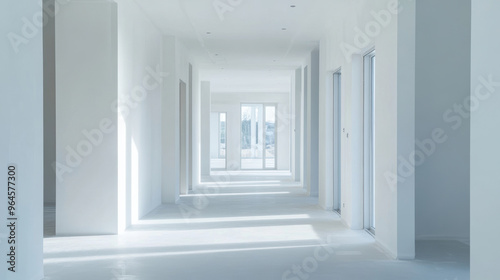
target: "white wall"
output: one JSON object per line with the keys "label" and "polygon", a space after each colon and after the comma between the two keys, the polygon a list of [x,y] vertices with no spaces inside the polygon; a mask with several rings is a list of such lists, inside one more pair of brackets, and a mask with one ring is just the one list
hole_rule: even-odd
{"label": "white wall", "polygon": [[44,0],[43,3],[47,10],[44,14],[44,18],[47,22],[43,28],[43,40],[44,62],[44,203],[48,205],[53,205],[56,201],[56,175],[52,167],[52,163],[56,161],[56,111],[55,104],[56,104],[55,85],[55,19],[53,15],[54,9],[54,0]]}
{"label": "white wall", "polygon": [[500,28],[498,13],[500,9],[500,2],[495,0],[472,0],[472,53],[471,90],[473,100],[479,100],[478,107],[472,107],[471,130],[471,280],[492,280],[498,278],[498,266],[500,259],[498,252],[500,245],[498,234],[500,227],[495,218],[496,214],[500,212],[500,205],[497,200],[500,196],[498,162],[500,151],[497,147],[500,140],[500,132],[497,128],[499,123],[500,113],[500,101],[499,92],[500,70],[496,56],[500,47],[500,39],[494,35]]}
{"label": "white wall", "polygon": [[305,172],[307,172],[304,183],[307,188],[308,193],[312,196],[319,196],[319,137],[319,76],[319,50],[317,49],[312,51],[308,61],[308,72],[304,75],[308,75],[307,94],[307,103],[305,104],[307,107],[307,124],[305,132],[307,137],[306,148],[307,153],[305,160],[306,165]]}
{"label": "white wall", "polygon": [[[118,174],[117,115],[112,109],[112,105],[117,99],[118,84],[117,79],[117,3],[102,1],[77,1],[65,4],[56,17],[56,52],[57,162],[61,165],[58,171],[57,192],[56,231],[58,235],[93,234],[116,234],[118,230]],[[88,131],[94,135],[90,141],[83,131]]]}
{"label": "white wall", "polygon": [[[416,6],[414,2],[402,1],[400,0],[401,10],[400,16],[398,16],[397,47],[398,54],[397,59],[397,156],[406,155],[410,155],[415,152],[415,66],[416,10]],[[390,234],[396,235],[397,243],[397,250],[395,256],[400,259],[413,259],[415,256],[415,177],[414,174],[404,178],[401,182],[393,181],[392,188],[397,185],[397,219],[396,232],[391,230]],[[402,163],[398,161],[397,167],[400,177],[401,173]],[[384,177],[388,183],[387,172]]]}
{"label": "white wall", "polygon": [[210,145],[210,158],[213,159],[217,159],[219,155],[219,150],[218,152],[219,146],[219,113],[217,112],[212,112],[210,115]]}
{"label": "white wall", "polygon": [[[441,238],[455,238],[469,241],[470,220],[470,118],[462,118],[458,113],[452,112],[454,104],[462,104],[470,94],[470,0],[446,0],[440,1],[424,0],[417,2],[416,59],[416,126],[417,150],[427,157],[422,164],[416,167],[416,231],[417,239]],[[443,140],[447,140],[443,143],[436,143],[431,135],[437,129],[444,132]],[[461,124],[456,121],[457,117]]]}
{"label": "white wall", "polygon": [[[399,16],[391,4],[399,2],[383,0],[358,0],[338,4],[332,15],[331,28],[321,42],[320,53],[320,123],[319,203],[326,209],[333,207],[333,181],[330,177],[333,169],[333,127],[332,122],[333,92],[329,86],[333,72],[341,68],[342,72],[343,99],[342,126],[345,130],[342,135],[342,220],[353,229],[363,229],[363,116],[363,55],[374,47],[377,53],[376,82],[375,164],[376,212],[376,240],[395,258],[412,258],[414,254],[414,240],[411,232],[414,227],[414,219],[412,215],[413,188],[411,176],[406,179],[407,186],[400,191],[397,183],[393,184],[386,179],[386,174],[397,174],[398,163],[397,155],[412,152],[404,145],[411,146],[414,140],[412,132],[414,116],[411,109],[412,99],[411,82],[412,56],[411,39],[414,34],[414,25],[410,24],[414,16],[414,2],[399,0],[402,10]],[[384,23],[377,25],[373,13],[394,10]],[[403,88],[404,84],[409,84],[411,89]],[[368,35],[364,32],[368,28],[372,28]],[[409,78],[403,75],[410,72]],[[406,82],[399,85],[399,80]]]}
{"label": "white wall", "polygon": [[163,36],[163,42],[162,65],[162,71],[169,73],[169,76],[167,77],[162,89],[162,118],[161,116],[162,135],[162,203],[172,203],[176,202],[179,196],[179,172],[180,168],[179,163],[180,160],[178,151],[180,146],[179,139],[179,106],[178,79],[176,79],[176,39],[172,36]]}
{"label": "white wall", "polygon": [[209,139],[210,135],[210,123],[211,103],[211,99],[210,82],[206,81],[202,81],[200,88],[200,103],[199,107],[200,117],[200,156],[200,177],[206,176],[210,176],[210,141],[202,141],[202,139]]}
{"label": "white wall", "polygon": [[[161,107],[162,113],[161,119],[162,135],[162,203],[174,203],[178,201],[180,192],[180,183],[189,181],[188,176],[188,172],[184,172],[182,181],[180,175],[180,123],[180,112],[179,83],[181,80],[189,86],[189,64],[192,63],[188,54],[188,50],[182,45],[176,37],[172,36],[163,36],[162,62],[162,71],[168,73],[168,77],[164,78]],[[182,161],[185,165],[187,170],[189,161],[186,159]],[[193,73],[197,73],[196,65],[193,65]],[[186,147],[190,143],[187,136],[185,142]]]}
{"label": "white wall", "polygon": [[[188,49],[177,39],[176,42],[176,70],[177,80],[184,82],[186,86],[186,94],[185,99],[183,103],[179,102],[179,109],[182,103],[183,104],[184,120],[183,128],[184,133],[183,144],[180,148],[182,160],[181,159],[180,164],[184,165],[180,169],[179,177],[180,191],[181,194],[187,194],[188,190],[188,185],[190,173],[189,167],[188,154],[189,136],[190,138],[188,123],[189,118],[188,111],[187,107],[190,101],[188,96],[189,90],[189,65],[194,63],[190,57]],[[178,81],[177,86],[177,92],[179,93],[180,90]],[[193,66],[193,72],[195,67],[197,66]]]}
{"label": "white wall", "polygon": [[293,127],[292,142],[292,163],[294,164],[293,171],[295,181],[300,182],[302,178],[301,177],[301,165],[302,157],[301,153],[302,137],[301,124],[302,126],[301,117],[302,112],[301,108],[302,104],[303,84],[303,79],[302,68],[297,68],[295,74],[292,101],[292,112],[293,116],[292,123]]}
{"label": "white wall", "polygon": [[192,156],[192,183],[193,187],[199,184],[201,180],[200,176],[201,174],[201,168],[200,164],[201,160],[201,153],[200,149],[201,143],[201,124],[200,126],[201,119],[200,117],[201,109],[200,105],[201,101],[201,88],[199,77],[199,73],[198,68],[193,68],[193,87],[192,110],[192,116],[191,114],[192,122]]}
{"label": "white wall", "polygon": [[308,122],[308,118],[307,114],[308,110],[308,93],[310,90],[309,84],[310,78],[309,72],[310,64],[310,60],[311,59],[307,58],[302,69],[302,84],[301,88],[302,90],[300,100],[300,129],[301,133],[300,138],[301,142],[300,149],[300,154],[302,159],[300,162],[300,175],[303,189],[307,191],[308,187],[308,173],[307,169],[310,167],[307,164],[307,150],[308,136],[307,132]]}
{"label": "white wall", "polygon": [[230,170],[240,170],[240,161],[241,155],[240,150],[241,138],[241,104],[248,103],[273,103],[277,104],[278,115],[277,122],[277,170],[290,170],[291,157],[290,152],[291,143],[290,136],[290,93],[212,93],[211,100],[211,112],[227,112],[227,165]]}
{"label": "white wall", "polygon": [[[0,104],[0,127],[2,134],[0,141],[0,165],[3,183],[0,202],[1,211],[0,218],[3,224],[0,228],[0,253],[2,257],[2,268],[0,272],[0,279],[10,280],[43,279],[43,177],[43,71],[43,61],[41,24],[27,26],[22,20],[23,18],[32,19],[35,14],[41,15],[41,9],[39,1],[15,1],[5,5],[0,13],[0,31],[5,37],[0,43],[0,59],[2,63],[0,70],[0,83],[2,87],[0,93],[2,100]],[[16,217],[20,218],[16,222],[17,254],[16,273],[8,271],[7,257],[11,244],[7,242],[11,230],[3,223],[7,221],[7,184],[8,168],[10,164],[17,164],[17,194]],[[18,39],[21,44],[11,44],[9,37]]]}
{"label": "white wall", "polygon": [[[162,45],[162,34],[148,19],[133,0],[121,0],[116,3],[107,1],[76,1],[63,6],[57,17],[56,35],[57,55],[57,162],[65,165],[59,169],[57,192],[57,231],[58,235],[109,234],[118,233],[161,204],[161,157],[158,152],[161,148],[161,86],[166,76],[161,69]],[[77,155],[68,153],[68,149],[76,150],[82,162],[72,163]],[[91,151],[86,152],[89,143]]]}
{"label": "white wall", "polygon": [[120,106],[118,131],[119,135],[119,178],[123,180],[119,186],[122,197],[121,201],[123,209],[127,209],[126,222],[120,226],[128,226],[161,204],[161,158],[160,154],[161,146],[161,84],[164,78],[157,71],[161,67],[162,34],[144,14],[134,0],[120,0],[118,4],[118,97]]}

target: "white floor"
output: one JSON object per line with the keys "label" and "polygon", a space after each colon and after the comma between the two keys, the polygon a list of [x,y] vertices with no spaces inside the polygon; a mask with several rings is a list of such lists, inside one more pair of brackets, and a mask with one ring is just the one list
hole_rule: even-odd
{"label": "white floor", "polygon": [[[262,158],[258,159],[242,159],[241,162],[241,166],[242,170],[263,170],[264,168],[264,163]],[[227,168],[226,163],[226,159],[211,159],[211,163],[210,164],[211,170],[222,170]],[[274,158],[272,159],[266,159],[265,169],[274,169],[275,167],[275,160]]]}
{"label": "white floor", "polygon": [[[282,279],[299,280],[362,280],[369,279],[462,280],[469,279],[469,246],[458,242],[417,242],[418,254],[416,261],[392,261],[375,243],[372,237],[363,231],[353,231],[345,228],[336,214],[324,211],[316,205],[316,199],[307,197],[302,189],[289,183],[262,182],[252,183],[243,181],[228,183],[211,183],[197,190],[195,194],[182,197],[180,205],[167,205],[160,207],[121,236],[66,237],[50,237],[45,239],[45,279],[56,280],[246,280],[278,280]],[[48,215],[54,212],[49,210]]]}
{"label": "white floor", "polygon": [[226,160],[224,159],[211,159],[211,161],[210,166],[212,170],[217,170],[226,169]]}

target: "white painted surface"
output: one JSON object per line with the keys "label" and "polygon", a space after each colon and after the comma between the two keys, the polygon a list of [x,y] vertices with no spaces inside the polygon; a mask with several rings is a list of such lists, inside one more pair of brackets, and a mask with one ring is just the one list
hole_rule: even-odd
{"label": "white painted surface", "polygon": [[180,144],[179,135],[179,98],[178,87],[179,81],[176,76],[176,39],[172,36],[163,36],[162,70],[170,74],[166,81],[162,89],[162,119],[161,123],[162,129],[162,203],[173,203],[179,198],[179,172],[180,168],[179,164],[180,160],[179,155]]}
{"label": "white painted surface", "polygon": [[306,162],[307,160],[307,128],[308,124],[307,119],[307,113],[308,109],[307,102],[307,93],[309,90],[309,86],[308,86],[310,78],[308,72],[309,74],[309,66],[307,66],[308,63],[306,59],[302,68],[302,76],[303,84],[302,82],[301,103],[301,112],[300,116],[301,124],[301,132],[300,139],[301,137],[300,153],[302,159],[300,163],[301,164],[300,169],[301,173],[300,175],[303,188],[307,190],[308,186],[308,173],[307,171],[308,167]]}
{"label": "white painted surface", "polygon": [[[58,189],[63,190],[58,195],[63,203],[58,209],[58,234],[80,234],[115,233],[123,230],[132,223],[161,204],[161,160],[160,156],[161,144],[161,70],[160,66],[161,50],[161,34],[145,16],[133,1],[124,0],[115,5],[109,2],[75,2],[64,7],[58,18],[58,90],[62,90],[58,97],[58,140],[59,162],[65,158],[65,143],[76,148],[85,139],[80,133],[71,133],[71,131],[86,130],[93,132],[109,120],[110,132],[103,132],[103,144],[96,144],[87,161],[98,160],[99,164],[83,161],[77,177],[71,177],[73,181],[67,183],[65,178]],[[92,221],[99,208],[106,209],[109,213],[103,217],[105,226],[99,224],[85,228],[83,224],[75,225],[76,221],[72,211],[76,211],[78,217]],[[96,174],[107,174],[106,180],[114,181],[108,187],[108,198],[100,198],[97,194],[102,192],[102,183]],[[74,193],[88,193],[89,199],[98,205],[79,200],[76,204],[84,208],[73,208],[74,200],[81,199]],[[93,26],[86,23],[96,9],[102,12],[101,22],[95,21]],[[87,29],[82,41],[74,40],[75,34],[68,26],[81,29]],[[92,52],[87,51],[88,45],[99,49],[101,56],[93,61]],[[96,68],[107,74],[95,79]],[[69,130],[70,137],[80,137],[80,140],[67,140]],[[92,37],[95,32],[103,37]],[[75,119],[82,123],[75,126]],[[90,126],[90,122],[95,122],[95,126]],[[70,185],[72,191],[66,191]],[[108,163],[103,163],[103,156]],[[103,200],[99,206],[99,199]]]}
{"label": "white painted surface", "polygon": [[179,109],[180,143],[180,147],[179,151],[180,155],[180,179],[179,183],[180,187],[180,194],[182,195],[187,194],[188,190],[188,131],[188,106],[189,98],[187,95],[187,84],[181,79],[179,86],[179,96],[180,100],[179,105]]}
{"label": "white painted surface", "polygon": [[[2,87],[0,94],[2,101],[0,105],[0,127],[2,134],[0,141],[0,177],[3,185],[0,197],[0,218],[2,222],[0,229],[0,252],[2,260],[0,272],[0,279],[11,280],[39,280],[43,278],[42,254],[43,218],[42,214],[43,204],[43,107],[43,66],[42,37],[41,26],[30,25],[28,28],[23,18],[32,19],[34,14],[41,14],[40,1],[11,2],[0,11],[0,31],[5,37],[0,43],[0,59],[2,63],[0,70],[0,83]],[[17,260],[15,273],[8,271],[7,255],[12,244],[8,244],[10,230],[7,226],[7,176],[9,164],[17,164],[17,175],[16,212],[18,218],[16,232]],[[28,39],[24,37],[26,44],[19,44],[17,53],[7,38],[7,34],[13,33],[23,37],[22,28],[30,35]]]}
{"label": "white painted surface", "polygon": [[[427,158],[415,171],[416,209],[416,239],[453,238],[468,241],[470,226],[470,118],[462,118],[457,112],[451,112],[454,108],[454,104],[462,104],[470,95],[470,0],[453,0],[437,1],[426,0],[417,2],[416,73],[416,128],[417,150]],[[432,134],[437,129],[443,130],[446,140],[443,144],[434,142]],[[460,118],[460,124],[455,120]]]}
{"label": "white painted surface", "polygon": [[[403,10],[398,17],[398,39],[397,48],[398,48],[397,65],[397,155],[411,155],[415,150],[415,100],[416,96],[415,87],[415,73],[416,57],[415,53],[416,27],[416,6],[415,2],[404,2],[400,1]],[[415,230],[415,176],[410,175],[397,184],[397,238],[397,249],[396,258],[408,260],[414,259],[416,255]],[[398,162],[398,173],[402,166],[401,162]]]}
{"label": "white painted surface", "polygon": [[201,85],[199,77],[199,72],[197,68],[194,68],[193,71],[193,111],[191,117],[193,121],[193,128],[192,132],[193,146],[192,163],[193,161],[192,177],[193,187],[199,184],[201,180]]}
{"label": "white painted surface", "polygon": [[[50,13],[54,10],[51,8],[44,14],[44,18],[47,22],[43,28],[44,74],[44,203],[50,205],[54,205],[56,201],[56,175],[52,167],[52,163],[56,161],[56,98],[55,91],[56,87],[55,72],[55,19]],[[46,7],[51,7],[55,0],[44,0],[43,2]]]}
{"label": "white painted surface", "polygon": [[[377,214],[377,219],[376,240],[385,247],[393,257],[410,258],[414,255],[414,242],[411,231],[413,221],[411,200],[415,200],[412,191],[412,178],[408,178],[408,188],[403,192],[399,192],[398,185],[391,187],[384,175],[388,173],[397,174],[397,155],[403,152],[402,147],[398,147],[398,143],[412,143],[412,134],[404,134],[412,129],[412,111],[398,110],[398,106],[411,105],[411,92],[398,89],[399,73],[404,73],[412,68],[411,60],[398,65],[398,58],[412,57],[411,48],[402,48],[403,40],[398,41],[398,34],[407,34],[411,40],[412,32],[411,21],[415,4],[400,0],[402,11],[400,15],[392,13],[389,21],[363,44],[358,44],[352,55],[342,51],[341,44],[356,46],[356,40],[360,40],[360,32],[352,32],[357,29],[363,30],[375,21],[374,12],[394,10],[393,4],[399,2],[378,0],[360,0],[341,3],[337,2],[337,9],[333,10],[331,17],[333,23],[321,42],[320,97],[320,132],[330,123],[324,121],[328,116],[325,105],[329,100],[326,84],[328,80],[325,75],[342,67],[343,90],[344,90],[342,125],[344,129],[342,144],[342,220],[353,229],[363,229],[363,125],[362,56],[373,47],[377,50],[376,89],[377,95],[375,116],[376,122],[376,145],[375,150],[376,162],[375,179]],[[329,177],[332,173],[327,170],[333,158],[322,157],[319,166],[320,205],[327,209],[331,203],[332,189]],[[326,145],[330,145],[328,130],[320,135],[320,155],[328,152]],[[399,19],[403,14],[411,23],[398,26]],[[398,121],[407,125],[405,131],[398,129]],[[409,99],[399,103],[399,95],[406,95]],[[401,230],[408,227],[408,231]],[[406,250],[399,251],[400,247]]]}
{"label": "white painted surface", "polygon": [[[278,69],[285,66],[295,69],[297,65],[301,64],[305,55],[316,46],[317,42],[329,24],[330,13],[337,1],[326,0],[304,1],[297,3],[295,8],[290,7],[291,3],[287,0],[276,0],[272,1],[264,0],[240,1],[226,0],[208,1],[202,0],[180,1],[148,0],[138,0],[140,4],[162,30],[167,34],[174,34],[184,39],[186,46],[200,63],[214,69],[220,69],[220,63],[229,66],[253,66]],[[279,14],[279,20],[275,17]]]}
{"label": "white painted surface", "polygon": [[227,112],[227,155],[228,169],[233,170],[239,170],[241,154],[240,150],[241,142],[241,104],[247,104],[264,103],[277,104],[277,146],[277,170],[290,170],[291,157],[290,152],[290,97],[290,92],[280,93],[265,93],[259,92],[257,93],[212,93],[211,110],[214,112]]}
{"label": "white painted surface", "polygon": [[308,193],[312,196],[319,196],[319,114],[319,78],[320,80],[319,73],[320,73],[319,66],[320,61],[319,52],[319,48],[311,52],[308,68],[308,73],[306,73],[309,77],[308,81],[307,100],[308,100],[307,105],[307,130],[305,130],[306,136],[307,137],[306,146],[307,154],[305,159],[306,161],[307,182],[306,182]]}
{"label": "white painted surface", "polygon": [[[213,159],[218,159],[219,157],[219,125],[220,127],[219,120],[219,112],[211,112],[210,117],[210,157],[213,161]],[[215,168],[212,165],[211,168]]]}
{"label": "white painted surface", "polygon": [[[124,166],[119,171],[118,175],[123,185],[118,186],[122,195],[120,213],[121,217],[126,217],[126,222],[121,221],[121,230],[157,207],[161,204],[161,84],[163,80],[160,65],[162,46],[162,34],[143,13],[138,5],[133,0],[120,0],[118,5],[118,97],[120,108],[118,117],[120,120],[118,128],[119,138],[119,166]],[[127,214],[123,215],[124,210]]]}
{"label": "white painted surface", "polygon": [[[117,79],[117,4],[105,1],[76,1],[63,5],[56,17],[56,35],[57,145],[57,162],[66,165],[72,172],[63,173],[66,169],[58,171],[57,192],[57,235],[94,234],[116,234],[118,230],[118,175],[117,114],[113,112],[112,105],[117,99],[118,86]],[[95,132],[99,129],[103,135],[101,141],[93,141],[99,145],[92,144],[84,134],[84,130]],[[73,152],[69,153],[68,148],[74,151],[83,150],[81,160],[76,160]]]}
{"label": "white painted surface", "polygon": [[294,164],[294,168],[293,172],[295,181],[300,182],[302,178],[301,177],[301,163],[302,159],[301,152],[302,138],[301,123],[302,125],[301,118],[302,111],[301,108],[301,99],[303,91],[302,87],[303,79],[302,70],[303,69],[299,68],[295,70],[294,89],[292,97],[292,112],[293,116],[292,123],[292,127],[293,131],[292,136],[292,163]]}
{"label": "white painted surface", "polygon": [[[162,71],[169,74],[164,80],[162,91],[162,115],[161,119],[162,135],[162,203],[174,203],[178,200],[180,192],[180,147],[180,106],[179,89],[180,81],[187,83],[189,80],[189,67],[190,59],[187,51],[175,36],[163,36]],[[183,172],[182,182],[188,182],[187,172]],[[185,152],[183,162],[187,165],[187,157]],[[186,136],[184,139],[186,147],[188,144],[188,140]]]}
{"label": "white painted surface", "polygon": [[188,165],[187,169],[188,173],[188,180],[187,184],[188,186],[188,190],[192,190],[193,182],[193,171],[194,167],[193,164],[194,144],[193,139],[194,135],[193,118],[194,114],[193,110],[194,90],[195,84],[198,84],[194,80],[195,75],[194,70],[192,63],[189,66],[188,97],[188,110],[187,114],[188,122],[188,129],[187,133],[188,135],[188,146],[187,157]]}
{"label": "white painted surface", "polygon": [[[498,162],[500,151],[497,147],[500,140],[500,134],[498,126],[500,99],[498,95],[500,91],[498,83],[500,79],[500,71],[496,57],[500,46],[500,41],[498,37],[493,35],[500,27],[497,10],[500,10],[500,2],[493,0],[472,0],[472,54],[471,89],[472,95],[481,98],[480,105],[472,112],[471,125],[471,280],[493,280],[498,278],[498,265],[500,261],[498,250],[500,243],[498,236],[500,225],[496,222],[495,215],[500,212],[500,205],[497,200],[500,196]],[[493,81],[493,85],[486,81]]]}
{"label": "white painted surface", "polygon": [[200,154],[201,176],[210,176],[210,141],[207,140],[210,138],[210,124],[211,102],[211,97],[210,82],[206,81],[202,81],[200,88],[200,115],[201,119],[200,124]]}
{"label": "white painted surface", "polygon": [[213,92],[224,93],[241,93],[245,92],[249,93],[258,92],[285,92],[290,90],[290,75],[291,69],[270,69],[264,66],[258,67],[228,67],[226,66],[214,69],[206,66],[201,72],[202,79],[211,82],[211,88]]}
{"label": "white painted surface", "polygon": [[[183,43],[176,37],[176,78],[178,81],[176,85],[177,87],[177,94],[181,92],[180,85],[181,80],[186,89],[186,94],[189,90],[189,65],[192,64],[191,54],[185,47]],[[182,128],[185,134],[181,141],[183,142],[179,150],[182,150],[179,164],[181,165],[179,176],[180,193],[184,194],[187,193],[188,186],[187,186],[189,179],[188,180],[189,172],[187,172],[188,164],[188,152],[187,148],[189,144],[187,129],[188,129],[187,124],[188,116],[184,115],[185,118],[183,128]],[[189,97],[186,96],[184,101],[187,107],[187,102],[189,101]],[[183,113],[187,113],[187,109],[186,107]],[[181,102],[179,102],[179,109],[181,105]],[[179,133],[181,131],[179,126]]]}

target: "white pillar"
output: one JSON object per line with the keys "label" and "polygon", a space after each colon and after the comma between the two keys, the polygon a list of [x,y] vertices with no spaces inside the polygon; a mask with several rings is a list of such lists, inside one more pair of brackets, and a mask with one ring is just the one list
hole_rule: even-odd
{"label": "white pillar", "polygon": [[188,115],[187,117],[188,109],[188,98],[187,85],[183,81],[180,85],[179,98],[179,110],[180,146],[180,179],[179,183],[180,187],[180,194],[185,195],[188,193],[188,170],[189,166],[188,157],[188,143],[189,145],[188,136]]}
{"label": "white pillar", "polygon": [[292,134],[294,138],[293,152],[295,156],[294,165],[294,173],[296,182],[300,182],[302,177],[301,176],[301,163],[302,159],[301,152],[301,143],[302,145],[301,136],[302,133],[301,128],[301,116],[302,112],[301,108],[302,104],[302,91],[303,93],[302,84],[302,69],[298,68],[295,72],[295,87],[294,96],[292,97],[294,106],[293,105],[294,117],[293,121],[294,125],[294,133]]}
{"label": "white pillar", "polygon": [[162,199],[163,203],[175,203],[179,199],[180,187],[179,189],[180,179],[180,140],[179,109],[180,105],[179,92],[179,82],[176,70],[176,57],[177,53],[176,44],[176,38],[172,36],[164,36],[163,41],[163,71],[170,74],[165,80],[162,91]]}
{"label": "white pillar", "polygon": [[[47,21],[43,28],[44,74],[44,204],[55,206],[56,194],[56,175],[52,168],[52,163],[56,161],[56,119],[55,72],[55,19],[50,12],[46,12],[43,19]],[[53,7],[55,0],[44,0],[44,4],[47,7]]]}
{"label": "white pillar", "polygon": [[105,1],[76,1],[66,3],[60,10],[56,17],[56,98],[57,112],[56,116],[57,134],[57,192],[56,231],[58,235],[118,234],[118,167],[117,112],[113,108],[118,98],[117,65],[117,3]]}
{"label": "white pillar", "polygon": [[199,72],[195,66],[193,74],[193,108],[192,112],[193,126],[193,135],[192,139],[193,143],[193,152],[192,156],[193,164],[192,174],[193,186],[199,185],[201,180],[200,176],[201,172],[201,139],[200,134],[202,129],[200,124],[201,120],[200,116],[201,110],[200,104],[201,102],[200,87],[199,76]]}
{"label": "white pillar", "polygon": [[319,172],[319,49],[315,49],[311,54],[310,73],[310,79],[308,95],[308,125],[307,134],[308,139],[307,146],[308,154],[307,158],[308,168],[308,191],[311,196],[318,196],[319,192],[319,184],[318,180]]}
{"label": "white pillar", "polygon": [[[398,52],[397,61],[397,156],[404,155],[411,155],[415,150],[415,55],[416,28],[415,24],[416,20],[416,1],[414,2],[406,2],[404,10],[398,15],[397,32],[397,48]],[[415,259],[415,178],[414,174],[405,178],[404,182],[397,182],[397,187],[394,191],[390,190],[390,194],[378,191],[382,189],[386,191],[389,189],[378,183],[377,195],[383,195],[394,198],[394,193],[396,193],[396,199],[397,215],[395,228],[387,227],[386,236],[386,240],[397,236],[397,244],[396,257],[399,259]],[[386,211],[378,211],[378,217]],[[383,241],[381,243],[389,244],[389,242]],[[399,161],[398,169],[401,163]],[[380,167],[379,163],[375,163]],[[376,239],[380,242],[381,239]],[[381,170],[388,170],[384,168]]]}
{"label": "white pillar", "polygon": [[211,99],[210,82],[202,81],[201,84],[201,147],[201,176],[210,176],[210,141],[207,140],[210,139],[210,123],[211,103]]}
{"label": "white pillar", "polygon": [[500,196],[500,189],[498,185],[500,181],[500,175],[498,168],[500,153],[498,146],[500,139],[500,133],[498,127],[500,100],[500,71],[498,64],[497,54],[500,47],[500,39],[496,36],[492,36],[500,27],[498,12],[500,8],[500,2],[496,0],[472,0],[472,14],[471,87],[472,100],[478,107],[472,110],[471,125],[471,273],[471,279],[493,280],[498,278],[498,266],[500,262],[498,233],[500,226],[495,220],[496,214],[500,212],[500,204],[498,200]]}
{"label": "white pillar", "polygon": [[[2,64],[0,71],[1,96],[0,109],[0,128],[2,132],[0,139],[0,209],[0,253],[2,261],[0,267],[0,279],[11,280],[37,280],[43,278],[43,128],[43,98],[42,25],[32,22],[34,15],[41,14],[40,1],[12,1],[0,11],[0,16],[3,20],[0,26],[0,33],[6,35],[0,44],[0,60]],[[10,180],[11,187],[15,188],[15,210],[12,217],[8,212],[8,196],[8,168],[11,164],[16,166]],[[7,255],[15,250],[15,263],[7,263]],[[15,265],[15,272],[7,270],[11,265]],[[22,22],[23,18],[27,19],[30,23]],[[8,218],[17,218],[17,220],[8,220]],[[11,227],[7,227],[11,223],[15,224]]]}

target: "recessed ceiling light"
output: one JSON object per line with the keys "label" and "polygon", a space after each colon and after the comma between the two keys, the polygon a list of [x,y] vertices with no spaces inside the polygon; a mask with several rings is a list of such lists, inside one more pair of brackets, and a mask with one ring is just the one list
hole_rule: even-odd
{"label": "recessed ceiling light", "polygon": [[295,5],[290,5],[291,8],[295,8],[297,6]]}
{"label": "recessed ceiling light", "polygon": [[282,28],[283,31],[286,31],[288,29],[286,28]]}
{"label": "recessed ceiling light", "polygon": [[212,33],[210,32],[206,32],[207,35],[210,35]]}

